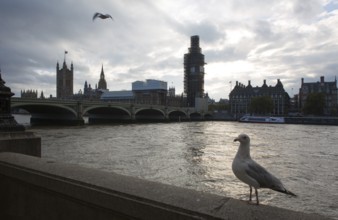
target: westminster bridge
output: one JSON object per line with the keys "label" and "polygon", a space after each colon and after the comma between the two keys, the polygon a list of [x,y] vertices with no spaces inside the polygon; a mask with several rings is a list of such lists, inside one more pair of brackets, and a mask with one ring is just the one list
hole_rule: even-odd
{"label": "westminster bridge", "polygon": [[84,116],[87,116],[89,124],[119,122],[134,122],[155,121],[159,122],[163,121],[178,121],[201,120],[212,116],[208,112],[198,111],[194,108],[182,107],[175,107],[159,105],[128,103],[121,103],[101,101],[79,100],[49,99],[32,99],[11,97],[11,105],[12,109],[23,109],[31,114],[31,125],[52,124],[75,125],[84,124]]}

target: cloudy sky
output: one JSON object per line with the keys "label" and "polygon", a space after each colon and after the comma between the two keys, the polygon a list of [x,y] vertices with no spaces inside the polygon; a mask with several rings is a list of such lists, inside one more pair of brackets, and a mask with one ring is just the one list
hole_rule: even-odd
{"label": "cloudy sky", "polygon": [[[55,1],[35,0],[0,0],[0,66],[3,79],[16,95],[20,97],[20,91],[31,89],[43,91],[45,95],[56,95],[56,62],[64,62],[64,50],[69,51],[65,59],[69,67],[72,61],[74,65],[74,92],[77,93],[83,86],[86,80],[94,87],[98,82],[102,64],[103,66],[109,90],[130,90],[132,82],[137,80],[154,79],[167,81],[169,86],[174,86],[179,94],[183,92],[183,54],[187,53],[191,35],[199,35],[201,47],[206,59],[205,91],[217,101],[221,98],[227,98],[236,81],[246,84],[250,79],[253,86],[261,86],[265,78],[268,85],[274,86],[280,78],[290,96],[298,92],[302,77],[307,82],[317,82],[320,76],[325,76],[325,81],[334,81],[338,73],[338,0],[218,0],[89,0],[59,0]],[[110,13],[115,21],[98,19],[93,22],[92,17],[95,12]]]}

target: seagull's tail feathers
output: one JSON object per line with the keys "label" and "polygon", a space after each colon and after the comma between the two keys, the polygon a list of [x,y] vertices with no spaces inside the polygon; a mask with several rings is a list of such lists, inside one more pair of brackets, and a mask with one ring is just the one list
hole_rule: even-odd
{"label": "seagull's tail feathers", "polygon": [[287,190],[288,189],[283,188],[285,189],[273,188],[272,189],[274,190],[282,193],[296,197],[298,196],[292,192]]}

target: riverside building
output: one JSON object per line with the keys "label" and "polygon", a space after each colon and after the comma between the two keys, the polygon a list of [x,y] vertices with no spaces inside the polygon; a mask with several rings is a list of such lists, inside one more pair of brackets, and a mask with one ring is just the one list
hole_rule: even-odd
{"label": "riverside building", "polygon": [[336,77],[335,80],[330,82],[325,82],[324,76],[320,76],[320,81],[314,82],[304,82],[304,78],[301,79],[301,87],[299,91],[299,106],[301,111],[303,109],[306,102],[308,96],[312,93],[320,93],[324,94],[325,105],[324,106],[324,115],[333,115],[337,114],[337,106],[338,108],[337,99],[338,99],[337,94],[337,81]]}
{"label": "riverside building", "polygon": [[261,87],[253,87],[250,80],[248,81],[248,85],[246,86],[243,84],[236,81],[236,85],[230,93],[229,98],[230,109],[231,113],[237,117],[247,114],[251,113],[249,108],[251,103],[252,98],[262,96],[268,96],[272,98],[273,104],[273,111],[269,114],[278,116],[287,114],[289,106],[290,98],[288,94],[284,89],[282,82],[278,78],[276,86],[268,86],[265,79]]}

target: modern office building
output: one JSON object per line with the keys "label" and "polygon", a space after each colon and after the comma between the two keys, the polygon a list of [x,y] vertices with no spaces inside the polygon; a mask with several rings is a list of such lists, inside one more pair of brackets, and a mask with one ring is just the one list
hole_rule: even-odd
{"label": "modern office building", "polygon": [[139,103],[146,104],[165,105],[166,103],[167,89],[167,82],[162,81],[158,80],[148,79],[145,81],[136,81],[132,83],[132,91],[135,97],[135,101]]}
{"label": "modern office building", "polygon": [[145,81],[136,81],[132,83],[132,90],[116,91],[107,91],[102,94],[101,99],[106,101],[127,102],[131,102],[141,104],[162,105],[166,105],[167,95],[168,90],[167,89],[167,82],[162,81],[158,80],[148,79]]}
{"label": "modern office building", "polygon": [[191,36],[191,45],[187,54],[184,54],[184,92],[186,96],[186,101],[187,101],[186,105],[189,107],[195,107],[196,98],[204,98],[204,65],[206,64],[204,60],[204,56],[201,52],[201,49],[199,45],[199,36]]}
{"label": "modern office building", "polygon": [[121,91],[107,91],[102,94],[100,99],[103,101],[117,102],[130,103],[134,103],[135,98],[133,92],[129,90],[123,90]]}

